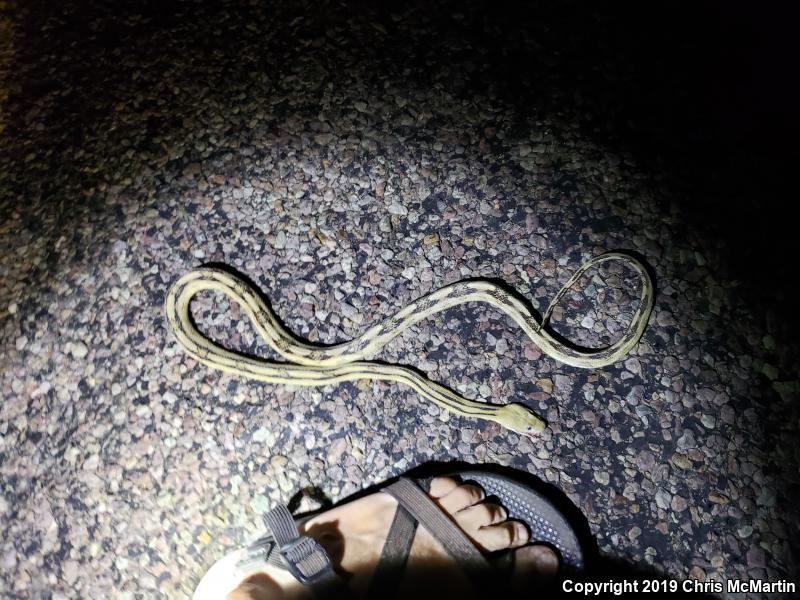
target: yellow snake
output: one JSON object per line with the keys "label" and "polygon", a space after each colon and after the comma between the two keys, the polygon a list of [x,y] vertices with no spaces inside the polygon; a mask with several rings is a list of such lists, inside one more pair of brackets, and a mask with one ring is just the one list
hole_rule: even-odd
{"label": "yellow snake", "polygon": [[[412,388],[422,396],[454,414],[493,421],[515,432],[529,434],[542,431],[547,424],[530,409],[520,404],[496,405],[470,400],[406,367],[365,360],[406,329],[431,315],[456,305],[477,301],[485,302],[508,315],[545,354],[569,365],[586,368],[596,368],[615,363],[635,346],[645,330],[654,302],[653,284],[647,271],[638,260],[626,254],[611,251],[595,257],[582,265],[557,293],[539,321],[530,312],[522,301],[499,286],[487,280],[470,280],[453,283],[415,301],[351,341],[324,347],[307,343],[287,331],[256,290],[241,278],[224,270],[207,267],[198,268],[181,277],[169,290],[166,301],[166,318],[179,343],[188,354],[203,364],[231,374],[271,383],[317,386],[362,379],[399,382]],[[607,348],[586,350],[568,347],[544,329],[553,310],[564,295],[587,269],[610,260],[624,261],[637,272],[642,282],[639,304],[624,335]],[[268,345],[289,362],[280,363],[231,351],[208,339],[196,328],[190,313],[190,300],[203,289],[223,292],[242,307]]]}

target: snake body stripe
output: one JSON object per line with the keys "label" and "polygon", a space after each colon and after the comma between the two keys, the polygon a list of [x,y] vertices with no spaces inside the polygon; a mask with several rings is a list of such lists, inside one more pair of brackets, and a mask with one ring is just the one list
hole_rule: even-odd
{"label": "snake body stripe", "polygon": [[[495,421],[514,431],[528,433],[542,430],[546,424],[526,407],[516,404],[496,405],[470,400],[406,367],[364,361],[406,329],[432,315],[457,305],[480,301],[495,307],[511,318],[544,353],[562,362],[576,367],[595,368],[615,363],[639,341],[647,325],[654,301],[652,282],[647,271],[639,261],[627,254],[612,252],[595,257],[583,264],[557,293],[538,322],[522,301],[490,281],[476,280],[458,282],[444,287],[413,302],[353,340],[324,347],[308,344],[287,331],[256,290],[240,278],[226,271],[205,267],[188,272],[171,287],[166,299],[166,316],[179,344],[190,355],[203,364],[228,373],[271,383],[318,386],[362,379],[370,379],[402,383],[443,408],[456,414]],[[634,269],[641,279],[639,304],[626,331],[621,338],[606,348],[589,350],[573,348],[556,339],[545,328],[555,306],[588,269],[610,260],[623,261]],[[258,332],[271,348],[289,362],[279,363],[227,350],[198,331],[191,318],[189,301],[203,289],[222,292],[241,305]]]}

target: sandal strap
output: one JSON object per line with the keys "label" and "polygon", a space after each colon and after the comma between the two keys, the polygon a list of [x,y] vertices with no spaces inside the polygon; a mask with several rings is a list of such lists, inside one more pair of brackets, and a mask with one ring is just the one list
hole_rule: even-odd
{"label": "sandal strap", "polygon": [[402,505],[398,505],[377,566],[372,576],[366,598],[371,599],[391,598],[395,596],[409,557],[417,529],[418,523],[414,518]]}
{"label": "sandal strap", "polygon": [[388,487],[384,491],[394,497],[403,508],[437,540],[453,559],[472,576],[485,580],[491,576],[494,570],[491,564],[469,538],[420,487],[407,478],[402,478]]}
{"label": "sandal strap", "polygon": [[264,515],[264,520],[273,538],[277,550],[287,570],[303,585],[311,588],[316,597],[350,597],[352,594],[343,579],[336,574],[330,557],[325,549],[314,539],[308,536],[300,536],[294,517],[285,506],[280,505]]}

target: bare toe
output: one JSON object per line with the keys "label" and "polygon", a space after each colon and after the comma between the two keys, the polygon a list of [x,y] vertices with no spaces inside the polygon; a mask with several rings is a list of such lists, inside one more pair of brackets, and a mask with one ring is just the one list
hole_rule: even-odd
{"label": "bare toe", "polygon": [[441,508],[452,514],[478,503],[482,501],[485,496],[484,492],[479,487],[472,485],[467,484],[460,485],[440,498],[436,499]]}
{"label": "bare toe", "polygon": [[527,528],[522,522],[509,520],[498,524],[481,527],[474,536],[474,541],[478,544],[485,550],[490,552],[510,548],[517,548],[527,543],[530,536]]}
{"label": "bare toe", "polygon": [[470,506],[456,513],[454,516],[457,523],[465,532],[474,537],[478,530],[483,527],[503,522],[507,517],[507,511],[501,506],[493,503],[481,502],[481,503]]}
{"label": "bare toe", "polygon": [[436,477],[431,480],[429,494],[432,498],[437,499],[442,497],[448,494],[459,486],[459,484],[456,480],[449,477]]}

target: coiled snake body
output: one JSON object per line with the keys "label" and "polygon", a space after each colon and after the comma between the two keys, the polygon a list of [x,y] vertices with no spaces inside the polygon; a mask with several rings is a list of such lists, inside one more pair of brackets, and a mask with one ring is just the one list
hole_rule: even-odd
{"label": "coiled snake body", "polygon": [[[639,341],[646,327],[654,302],[652,281],[643,265],[633,257],[623,253],[609,252],[593,258],[582,265],[557,293],[538,322],[522,301],[489,280],[470,280],[451,284],[413,302],[353,340],[325,347],[310,345],[286,330],[255,289],[239,277],[220,269],[205,267],[194,270],[181,277],[170,289],[166,301],[166,318],[179,343],[188,354],[203,364],[231,374],[271,383],[317,386],[362,379],[399,382],[412,388],[422,396],[454,414],[494,421],[515,432],[532,433],[545,429],[545,422],[528,408],[520,404],[496,405],[470,400],[406,367],[365,360],[406,329],[429,316],[453,306],[474,301],[486,302],[509,316],[544,353],[568,365],[586,368],[596,368],[615,363]],[[636,271],[642,281],[639,304],[624,335],[607,348],[587,350],[572,348],[559,341],[544,329],[554,307],[584,272],[596,265],[609,260],[623,261]],[[268,345],[289,362],[280,363],[231,351],[208,339],[196,328],[190,313],[190,300],[203,289],[223,292],[240,305]]]}

